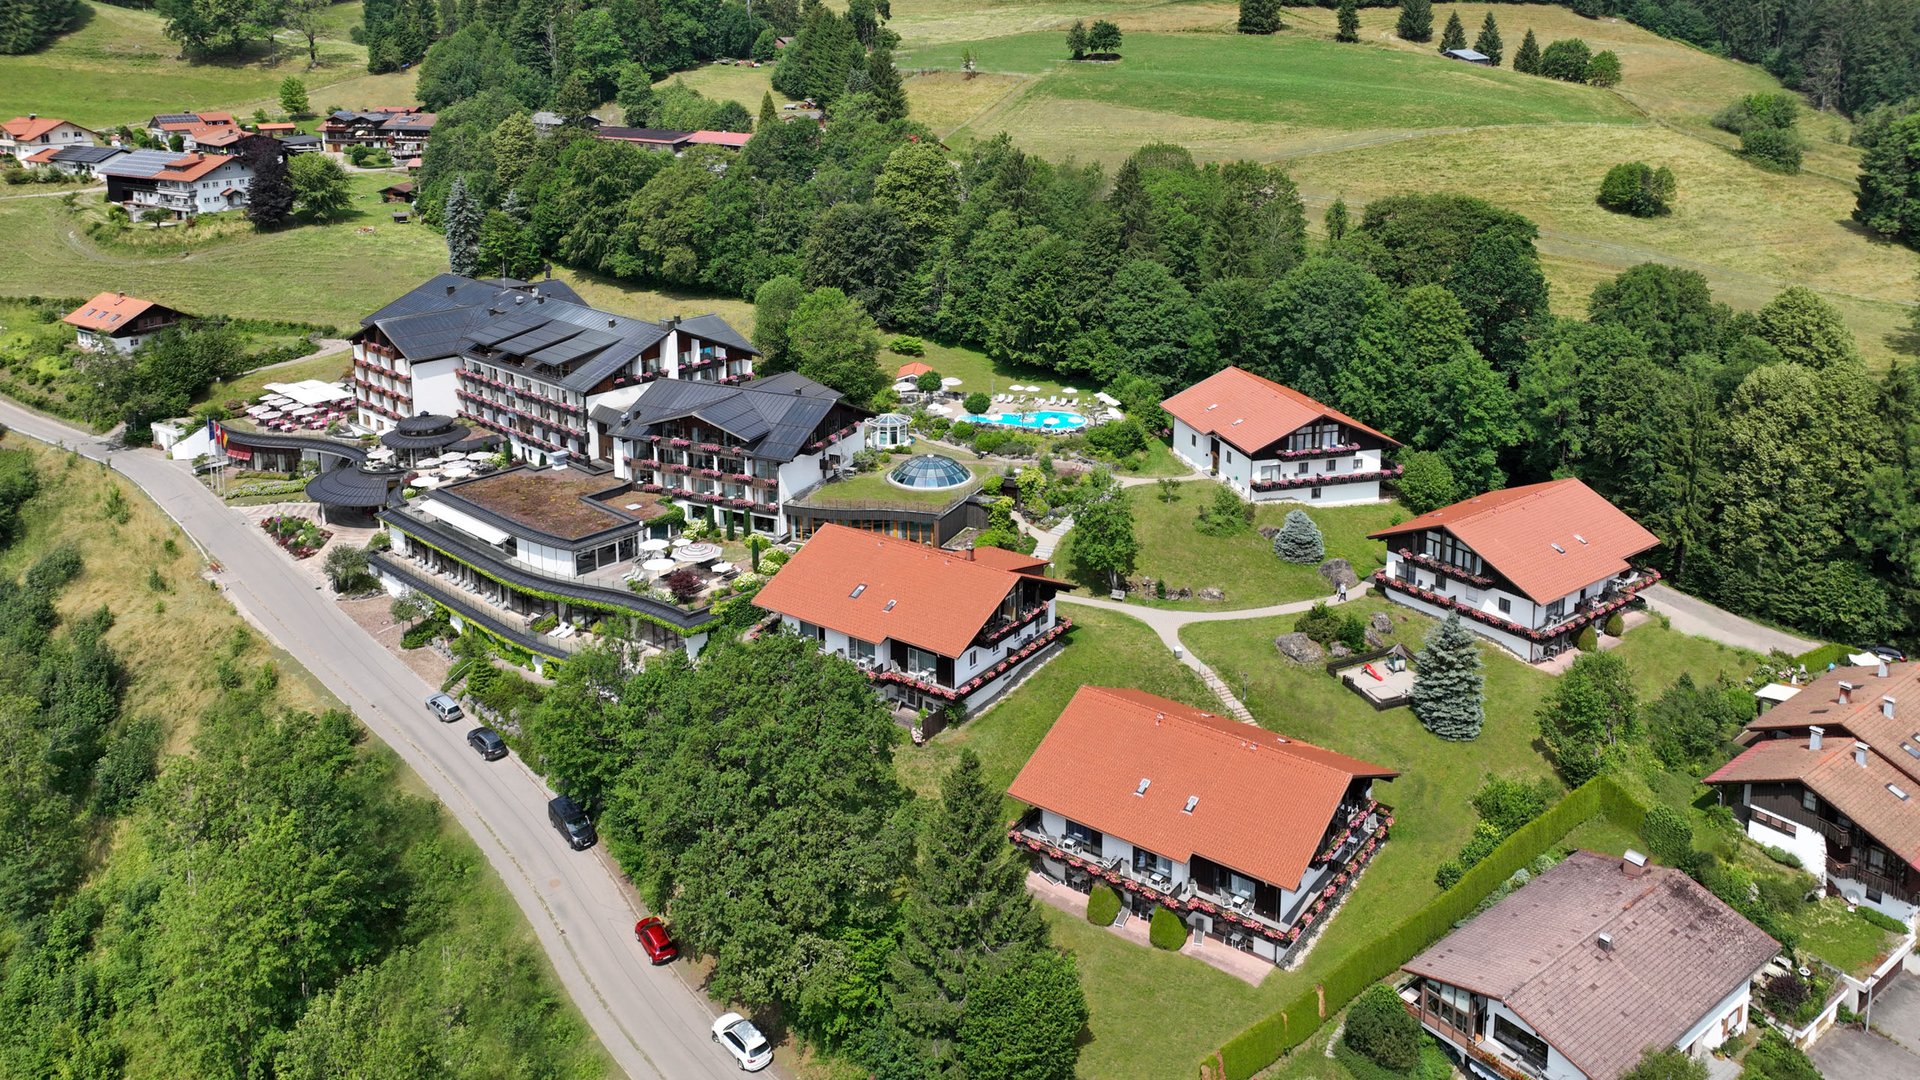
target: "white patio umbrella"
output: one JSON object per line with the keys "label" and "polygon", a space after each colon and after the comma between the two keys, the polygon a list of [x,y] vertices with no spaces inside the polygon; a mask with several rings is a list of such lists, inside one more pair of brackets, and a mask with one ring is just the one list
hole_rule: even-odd
{"label": "white patio umbrella", "polygon": [[1068,395],[1074,395],[1079,392],[1076,388],[1070,387],[1061,387],[1061,393]]}
{"label": "white patio umbrella", "polygon": [[641,542],[638,546],[641,551],[648,552],[663,552],[669,549],[670,545],[666,539],[660,538],[652,538]]}
{"label": "white patio umbrella", "polygon": [[676,538],[671,542],[671,546],[675,548],[682,548],[695,542],[689,537],[682,536]]}
{"label": "white patio umbrella", "polygon": [[282,418],[283,413],[278,410],[269,409],[258,414],[256,418],[263,420],[270,420]]}
{"label": "white patio umbrella", "polygon": [[941,382],[943,386],[950,387],[962,385],[963,380],[957,377],[948,376],[943,378]]}
{"label": "white patio umbrella", "polygon": [[668,558],[656,558],[645,561],[640,567],[649,574],[658,575],[672,571],[678,565],[674,559]]}
{"label": "white patio umbrella", "polygon": [[495,453],[490,451],[476,451],[465,454],[467,460],[475,462],[490,462],[495,458]]}
{"label": "white patio umbrella", "polygon": [[717,545],[709,543],[694,543],[681,548],[674,553],[674,557],[679,560],[694,563],[700,563],[719,558],[722,553],[721,548]]}
{"label": "white patio umbrella", "polygon": [[412,483],[412,487],[430,489],[436,488],[444,482],[436,475],[425,475],[417,476]]}
{"label": "white patio umbrella", "polygon": [[441,469],[442,475],[449,479],[461,479],[470,477],[474,474],[472,468],[463,464],[447,465]]}
{"label": "white patio umbrella", "polygon": [[442,459],[436,456],[417,460],[415,463],[416,467],[423,468],[433,468],[437,467],[441,464]]}

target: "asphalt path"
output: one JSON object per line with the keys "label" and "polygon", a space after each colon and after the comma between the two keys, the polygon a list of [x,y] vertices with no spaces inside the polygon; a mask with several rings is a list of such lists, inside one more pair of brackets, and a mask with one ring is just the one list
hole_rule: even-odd
{"label": "asphalt path", "polygon": [[360,629],[326,595],[288,565],[286,555],[194,478],[186,465],[149,450],[114,449],[100,438],[0,399],[0,421],[19,434],[64,446],[108,463],[139,486],[181,526],[209,558],[220,563],[219,585],[244,616],[320,680],[415,771],[478,845],[524,912],[565,988],[615,1062],[634,1080],[732,1077],[738,1070],[708,1034],[717,1009],[676,973],[677,965],[652,967],[632,936],[638,902],[600,846],[581,853],[570,850],[546,819],[548,789],[514,756],[490,764],[464,743],[471,722],[439,723],[423,707],[432,688]]}

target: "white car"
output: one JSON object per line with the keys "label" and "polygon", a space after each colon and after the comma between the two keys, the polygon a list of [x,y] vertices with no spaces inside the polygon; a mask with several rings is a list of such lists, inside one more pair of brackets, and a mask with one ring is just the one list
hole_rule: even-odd
{"label": "white car", "polygon": [[711,1028],[712,1038],[729,1052],[743,1071],[759,1071],[771,1064],[773,1054],[771,1045],[753,1023],[737,1013],[729,1012],[718,1018]]}

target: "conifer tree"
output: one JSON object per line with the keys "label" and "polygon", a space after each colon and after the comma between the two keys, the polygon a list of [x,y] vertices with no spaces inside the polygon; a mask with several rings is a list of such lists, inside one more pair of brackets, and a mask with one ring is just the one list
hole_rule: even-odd
{"label": "conifer tree", "polygon": [[450,187],[443,213],[449,257],[449,267],[452,273],[472,277],[477,269],[479,235],[483,217],[483,209],[469,196],[463,177],[456,176]]}
{"label": "conifer tree", "polygon": [[763,92],[763,100],[760,107],[755,129],[756,134],[763,133],[771,130],[779,123],[778,114],[771,96],[771,91]]}
{"label": "conifer tree", "polygon": [[1528,27],[1521,44],[1513,59],[1512,67],[1513,71],[1529,74],[1539,74],[1540,50],[1532,29]]}
{"label": "conifer tree", "polygon": [[1067,45],[1072,60],[1080,60],[1084,58],[1087,52],[1087,31],[1084,21],[1078,19],[1067,32]]}
{"label": "conifer tree", "polygon": [[1442,34],[1439,49],[1442,53],[1454,50],[1465,49],[1466,41],[1464,27],[1457,10],[1451,12]]}
{"label": "conifer tree", "polygon": [[1431,0],[1401,0],[1400,11],[1396,26],[1396,34],[1403,40],[1413,42],[1426,42],[1432,39],[1432,9]]}
{"label": "conifer tree", "polygon": [[1318,564],[1324,556],[1324,543],[1322,535],[1313,519],[1303,509],[1293,509],[1286,515],[1282,528],[1275,536],[1273,545],[1276,556],[1285,561],[1302,564]]}
{"label": "conifer tree", "polygon": [[1503,56],[1503,42],[1493,12],[1489,9],[1474,44],[1475,50],[1487,56],[1491,65],[1499,67]]}
{"label": "conifer tree", "polygon": [[1237,28],[1240,33],[1265,35],[1274,33],[1283,28],[1278,0],[1241,0]]}
{"label": "conifer tree", "polygon": [[295,192],[286,160],[276,147],[245,152],[243,158],[252,170],[253,178],[249,187],[246,215],[256,228],[265,229],[280,225],[290,218],[294,210]]}
{"label": "conifer tree", "polygon": [[1411,710],[1426,728],[1439,737],[1455,741],[1476,739],[1484,723],[1484,692],[1481,659],[1473,635],[1463,625],[1457,610],[1427,635],[1425,645],[1416,658],[1416,674],[1411,696]]}
{"label": "conifer tree", "polygon": [[1024,887],[1026,865],[1005,840],[998,793],[984,782],[978,757],[968,749],[942,781],[941,797],[922,840],[920,855],[902,911],[902,939],[890,962],[892,1021],[919,1046],[919,1059],[933,1067],[930,1076],[951,1072],[970,988],[993,973],[1018,965],[1050,944],[1048,932]]}
{"label": "conifer tree", "polygon": [[1350,226],[1350,215],[1343,199],[1337,198],[1334,203],[1330,205],[1323,218],[1329,248],[1335,247],[1344,237]]}
{"label": "conifer tree", "polygon": [[1353,43],[1359,41],[1359,22],[1355,0],[1340,0],[1337,12],[1337,31],[1335,37],[1336,41]]}
{"label": "conifer tree", "polygon": [[894,64],[891,49],[881,48],[873,51],[869,59],[869,91],[875,99],[875,119],[885,122],[906,118],[909,106],[900,75]]}

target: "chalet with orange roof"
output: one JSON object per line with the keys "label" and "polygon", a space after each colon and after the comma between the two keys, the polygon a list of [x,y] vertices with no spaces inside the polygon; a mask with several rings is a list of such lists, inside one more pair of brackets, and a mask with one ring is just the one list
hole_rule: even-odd
{"label": "chalet with orange roof", "polygon": [[76,346],[86,351],[103,351],[109,349],[129,354],[145,340],[185,320],[187,316],[164,305],[118,292],[102,292],[63,317],[63,321],[76,328]]}
{"label": "chalet with orange roof", "polygon": [[1391,810],[1374,800],[1373,783],[1398,776],[1396,771],[1141,691],[1084,686],[1077,692],[1011,785],[1008,794],[1032,808],[1014,824],[1009,839],[1033,853],[1036,873],[1086,892],[1098,880],[1116,888],[1131,914],[1148,917],[1156,907],[1170,908],[1195,932],[1278,964],[1330,918],[1332,910],[1385,840],[1392,821]]}
{"label": "chalet with orange roof", "polygon": [[947,551],[837,525],[821,527],[755,596],[754,603],[777,616],[789,630],[820,641],[822,649],[855,662],[882,693],[910,708],[944,709],[956,704],[973,710],[998,696],[1046,658],[1072,624],[1056,615],[1055,595],[1071,585],[1045,576],[1043,562],[1022,557]]}
{"label": "chalet with orange roof", "polygon": [[69,121],[30,113],[0,123],[0,155],[9,156],[23,162],[29,157],[46,149],[98,145],[97,133]]}
{"label": "chalet with orange roof", "polygon": [[218,111],[203,112],[180,112],[154,115],[145,126],[146,133],[165,145],[176,135],[183,139],[183,149],[191,149],[191,145],[185,145],[188,136],[197,131],[209,133],[216,128],[239,130],[239,126],[230,112]]}
{"label": "chalet with orange roof", "polygon": [[99,174],[107,181],[107,201],[123,204],[131,214],[164,213],[179,218],[246,207],[253,174],[251,167],[238,157],[157,150],[136,150],[115,157],[98,167]]}
{"label": "chalet with orange roof", "polygon": [[1172,419],[1171,449],[1187,464],[1221,480],[1244,497],[1256,502],[1290,500],[1333,506],[1379,500],[1381,481],[1399,476],[1400,468],[1383,464],[1383,453],[1401,445],[1386,435],[1299,392],[1236,367],[1226,368],[1162,402]]}
{"label": "chalet with orange roof", "polygon": [[1704,780],[1731,806],[1753,840],[1792,852],[1828,891],[1854,904],[1871,906],[1912,926],[1920,911],[1920,664],[1881,662],[1873,666],[1847,666],[1830,671],[1748,725],[1742,739],[1749,748]]}
{"label": "chalet with orange roof", "polygon": [[1635,567],[1630,560],[1658,545],[1659,539],[1578,479],[1568,478],[1485,493],[1369,535],[1388,544],[1387,563],[1372,579],[1388,599],[1440,618],[1457,610],[1468,628],[1532,663],[1564,652],[1581,628],[1604,621],[1661,577],[1656,569]]}

